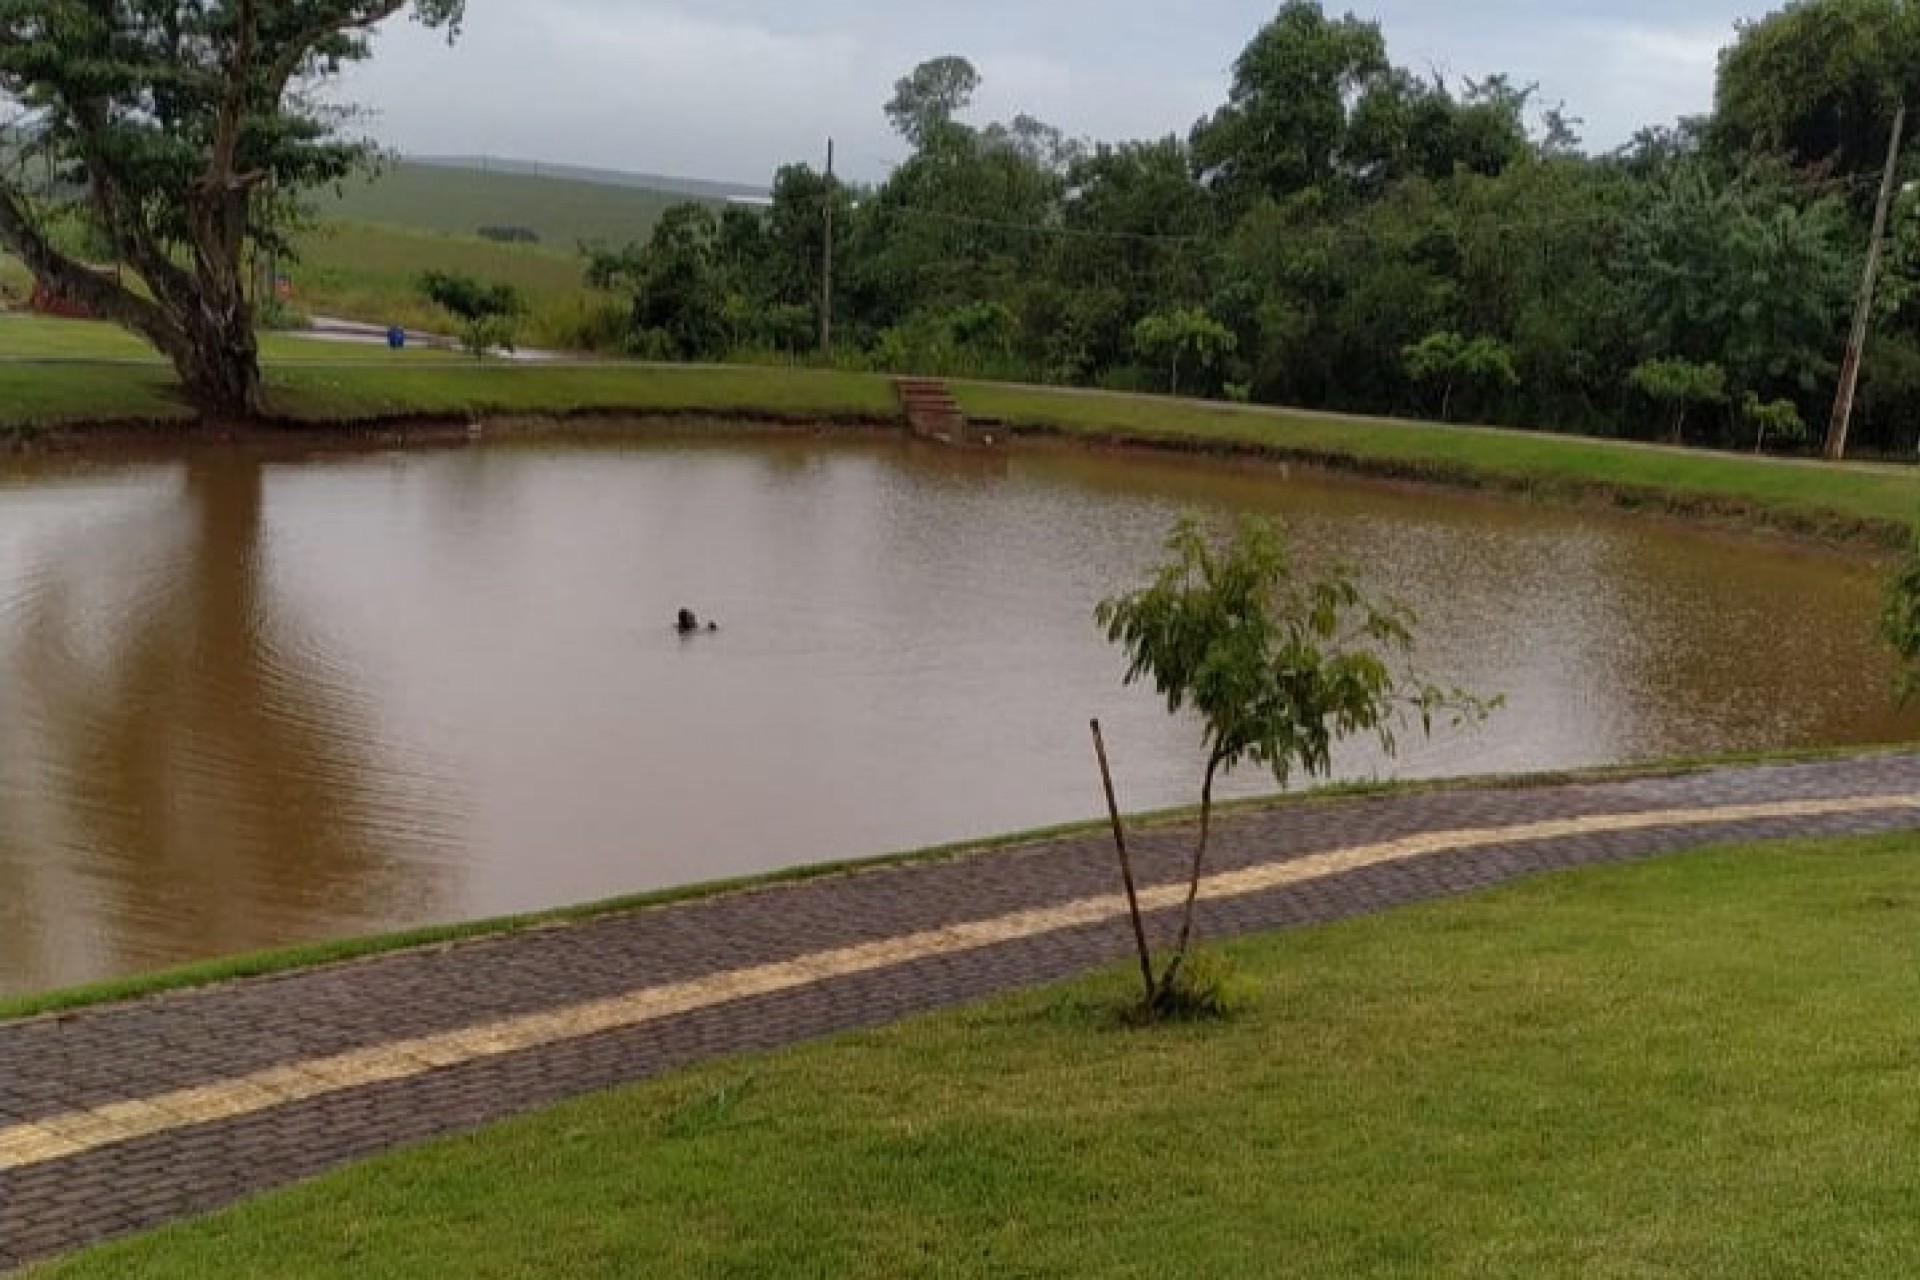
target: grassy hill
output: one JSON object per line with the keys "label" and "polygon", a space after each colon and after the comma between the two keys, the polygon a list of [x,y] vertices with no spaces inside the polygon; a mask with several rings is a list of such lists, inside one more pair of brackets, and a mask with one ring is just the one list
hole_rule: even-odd
{"label": "grassy hill", "polygon": [[769,195],[767,186],[679,177],[555,163],[479,156],[414,156],[407,158],[408,163],[416,165],[571,180],[600,185],[642,189],[690,199],[722,201],[738,197],[755,198]]}
{"label": "grassy hill", "polygon": [[524,227],[536,233],[544,246],[574,252],[582,242],[617,246],[646,239],[661,213],[671,205],[695,199],[718,205],[726,198],[719,187],[707,195],[645,187],[637,176],[629,183],[462,167],[454,163],[402,161],[373,176],[351,179],[337,194],[321,197],[317,208],[322,219],[378,223],[458,235],[475,235],[482,226]]}
{"label": "grassy hill", "polygon": [[[610,302],[586,289],[581,244],[621,245],[646,239],[665,208],[690,199],[717,205],[733,194],[751,194],[751,189],[727,184],[501,161],[436,160],[400,161],[371,176],[356,178],[316,199],[319,227],[299,237],[299,258],[282,266],[293,285],[292,306],[297,312],[444,330],[452,321],[417,297],[416,280],[426,269],[457,273],[515,285],[531,308],[521,338],[534,345],[573,346]],[[0,309],[23,302],[32,285],[19,263],[0,254]],[[538,244],[506,244],[479,237],[480,227],[526,227],[539,237]]]}
{"label": "grassy hill", "polygon": [[299,237],[299,258],[282,269],[292,284],[291,306],[300,313],[445,330],[452,320],[419,296],[416,285],[419,274],[432,269],[515,286],[530,306],[522,340],[537,346],[572,345],[572,330],[610,300],[587,289],[584,261],[573,248],[498,243],[470,235],[455,235],[392,225],[335,220]]}

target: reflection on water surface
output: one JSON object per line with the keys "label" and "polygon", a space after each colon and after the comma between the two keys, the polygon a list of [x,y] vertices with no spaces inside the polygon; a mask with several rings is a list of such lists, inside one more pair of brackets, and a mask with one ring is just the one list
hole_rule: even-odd
{"label": "reflection on water surface", "polygon": [[[551,905],[1090,817],[1101,807],[1084,725],[1104,718],[1129,808],[1189,803],[1198,783],[1192,726],[1167,721],[1150,693],[1119,691],[1120,662],[1090,623],[1094,601],[1137,580],[1181,509],[1280,513],[1309,559],[1341,559],[1421,612],[1428,674],[1509,700],[1485,730],[1409,743],[1396,765],[1359,750],[1342,759],[1345,775],[1435,776],[1586,765],[1740,749],[1892,740],[1888,669],[1872,638],[1877,570],[1861,560],[1584,515],[1251,469],[1047,452],[990,460],[905,446],[786,438],[499,445],[451,452],[282,460],[209,452],[144,463],[17,462],[0,469],[0,992],[64,985],[238,950]],[[721,633],[682,639],[672,625],[683,603],[722,621]]]}

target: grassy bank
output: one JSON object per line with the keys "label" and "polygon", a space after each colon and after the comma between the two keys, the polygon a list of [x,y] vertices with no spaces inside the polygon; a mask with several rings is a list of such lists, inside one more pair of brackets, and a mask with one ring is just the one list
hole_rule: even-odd
{"label": "grassy bank", "polygon": [[[970,414],[1082,440],[1121,442],[1187,450],[1250,453],[1389,475],[1753,523],[1842,540],[1892,544],[1920,509],[1920,470],[1708,453],[1572,437],[1335,416],[1187,401],[966,383],[957,392]],[[382,353],[275,343],[269,348],[269,401],[276,415],[313,425],[476,415],[676,414],[839,420],[892,420],[897,412],[888,380],[882,376],[747,366],[670,367],[604,363],[530,367],[388,358]],[[0,363],[0,431],[129,419],[184,423],[189,417],[158,366],[79,367]],[[5,354],[6,324],[0,320],[0,356]]]}
{"label": "grassy bank", "polygon": [[1681,514],[1771,514],[1783,525],[1819,532],[1837,520],[1904,525],[1920,514],[1920,473],[1910,468],[1854,464],[1838,467],[1805,460],[1754,457],[1585,438],[1195,402],[969,383],[958,390],[967,412],[1020,425],[1049,427],[1073,436],[1198,448],[1249,448],[1405,476],[1576,496],[1587,489],[1630,505],[1666,506]]}
{"label": "grassy bank", "polygon": [[31,1273],[36,1280],[207,1275],[421,1277],[696,1275],[971,1276],[1888,1276],[1920,1267],[1920,1120],[1910,1014],[1920,1000],[1920,866],[1913,837],[1752,847],[1539,879],[1491,893],[1332,927],[1253,939],[1230,948],[1244,987],[1242,1014],[1226,1025],[1146,1032],[1119,1030],[1109,1014],[1125,973],[776,1054],[714,1065],[375,1161],[221,1214]]}
{"label": "grassy bank", "polygon": [[[876,376],[747,367],[707,368],[580,363],[549,366],[520,366],[491,361],[483,365],[442,353],[394,357],[383,350],[283,339],[272,343],[265,375],[269,412],[290,423],[319,427],[494,415],[567,416],[629,412],[636,415],[682,414],[805,421],[892,421],[897,411],[889,381]],[[47,428],[113,424],[189,425],[193,419],[168,369],[155,362],[115,364],[8,362],[0,344],[0,431],[27,437]],[[0,320],[1,345],[11,322]]]}

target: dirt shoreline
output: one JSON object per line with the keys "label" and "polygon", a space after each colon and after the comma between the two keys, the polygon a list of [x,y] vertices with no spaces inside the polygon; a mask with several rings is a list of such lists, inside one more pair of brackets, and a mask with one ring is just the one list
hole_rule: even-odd
{"label": "dirt shoreline", "polygon": [[[898,418],[883,414],[797,414],[744,407],[722,411],[599,407],[569,411],[499,414],[408,413],[329,421],[270,419],[244,425],[141,419],[62,423],[0,433],[0,456],[93,454],[138,457],[188,446],[331,450],[458,447],[494,440],[578,437],[603,438],[671,429],[803,432],[816,435],[891,435],[905,430]],[[1501,474],[1466,464],[1433,462],[1123,429],[1081,429],[1018,421],[993,424],[1012,443],[1296,467],[1375,480],[1548,503],[1556,506],[1631,512],[1726,532],[1879,553],[1906,547],[1911,531],[1900,522],[1819,511],[1786,509],[1748,500],[1581,479]]]}

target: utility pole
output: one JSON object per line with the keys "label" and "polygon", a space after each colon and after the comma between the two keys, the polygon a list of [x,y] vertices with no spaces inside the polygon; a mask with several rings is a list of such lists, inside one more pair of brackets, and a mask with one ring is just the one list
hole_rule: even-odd
{"label": "utility pole", "polygon": [[824,226],[821,308],[820,314],[821,352],[823,363],[831,362],[833,341],[834,269],[834,141],[829,137],[823,194]]}
{"label": "utility pole", "polygon": [[1896,115],[1883,181],[1878,200],[1860,297],[1849,344],[1841,371],[1839,388],[1825,449],[1825,457],[1831,461],[1842,461],[1846,455],[1851,422],[1865,348],[1871,325],[1875,293],[1904,134],[1907,110],[1903,101]]}

